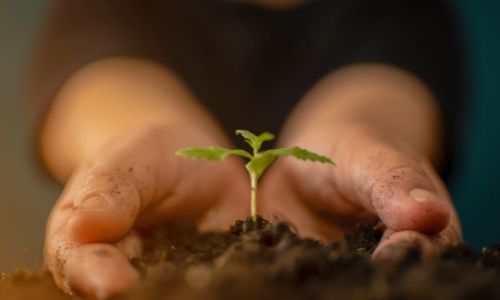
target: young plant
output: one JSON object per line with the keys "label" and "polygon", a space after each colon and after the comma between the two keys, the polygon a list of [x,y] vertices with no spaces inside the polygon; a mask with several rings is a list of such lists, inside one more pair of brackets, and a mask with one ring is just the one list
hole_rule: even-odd
{"label": "young plant", "polygon": [[258,136],[246,130],[236,130],[236,134],[242,136],[247,144],[252,148],[252,153],[241,149],[229,149],[221,147],[213,146],[206,148],[198,148],[190,147],[177,150],[176,155],[189,158],[211,160],[222,160],[231,155],[243,157],[249,160],[245,166],[250,177],[251,185],[251,214],[253,222],[257,222],[257,198],[256,200],[258,182],[260,178],[268,168],[278,157],[285,156],[292,156],[301,160],[317,161],[323,163],[334,164],[329,158],[312,152],[302,148],[296,147],[272,149],[260,152],[263,142],[274,140],[274,135],[268,132],[264,132]]}

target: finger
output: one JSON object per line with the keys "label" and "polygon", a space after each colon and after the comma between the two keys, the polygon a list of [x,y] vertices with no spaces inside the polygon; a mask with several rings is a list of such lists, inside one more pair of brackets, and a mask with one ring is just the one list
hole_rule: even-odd
{"label": "finger", "polygon": [[404,257],[409,249],[414,248],[418,248],[423,258],[427,258],[435,256],[437,252],[429,237],[421,233],[414,231],[403,231],[395,232],[388,229],[384,234],[379,245],[377,247],[372,255],[374,259],[383,260],[396,260]]}
{"label": "finger", "polygon": [[55,281],[59,287],[71,294],[75,293],[79,295],[99,299],[121,292],[138,281],[138,274],[134,268],[130,265],[129,260],[142,254],[142,243],[138,234],[134,232],[130,233],[121,241],[115,245],[107,244],[80,244],[72,241],[67,237],[67,233],[64,230],[46,237],[45,250],[45,259],[47,267],[52,273]]}
{"label": "finger", "polygon": [[54,274],[54,278],[57,284],[70,294],[84,295],[93,299],[103,299],[115,294],[122,292],[127,288],[139,281],[139,274],[130,264],[125,254],[114,246],[107,244],[95,244],[81,245],[67,242],[59,238],[59,242],[54,241],[51,245],[57,245],[55,249],[48,250],[56,254],[47,258],[47,264]]}
{"label": "finger", "polygon": [[114,247],[108,244],[88,244],[74,249],[66,254],[66,268],[67,278],[69,286],[73,292],[79,295],[84,295],[99,299],[104,299],[112,295],[122,292],[139,281],[139,274],[130,264],[126,256],[120,251]]}
{"label": "finger", "polygon": [[143,247],[142,240],[138,233],[134,231],[133,231],[127,235],[124,239],[119,242],[115,244],[116,248],[119,250],[130,260],[141,256],[143,252]]}
{"label": "finger", "polygon": [[138,228],[147,228],[159,222],[168,225],[177,225],[185,223],[196,225],[203,230],[212,230],[225,229],[239,219],[249,216],[249,179],[241,159],[232,157],[219,162],[202,161],[183,158],[183,171],[173,191],[167,194],[148,209],[138,219],[136,223]]}
{"label": "finger", "polygon": [[66,219],[60,220],[65,223],[65,231],[69,239],[75,242],[80,243],[117,242],[127,235],[131,229],[141,209],[141,200],[139,192],[135,185],[131,176],[122,172],[110,172],[107,168],[93,169],[89,170],[78,181],[79,186],[75,188],[76,192],[67,194],[67,197],[73,198],[72,206]]}
{"label": "finger", "polygon": [[50,222],[49,231],[66,230],[69,238],[76,242],[82,243],[101,242],[116,242],[128,234],[140,211],[149,208],[158,193],[159,194],[172,187],[175,177],[164,172],[160,172],[159,163],[167,163],[173,170],[177,168],[176,160],[172,158],[173,154],[169,156],[165,155],[162,145],[151,138],[151,133],[145,134],[131,133],[131,137],[109,147],[106,152],[100,155],[96,155],[96,159],[77,170],[67,185],[54,210]]}
{"label": "finger", "polygon": [[434,235],[427,235],[414,231],[402,231],[396,232],[388,230],[384,234],[380,243],[377,247],[373,254],[374,259],[389,260],[397,259],[405,255],[407,250],[413,248],[418,248],[423,259],[430,258],[441,254],[447,248],[457,245],[461,240],[460,234],[452,226],[443,230],[440,234]]}
{"label": "finger", "polygon": [[297,192],[288,177],[287,167],[288,163],[284,159],[277,162],[268,172],[263,179],[262,186],[258,195],[258,208],[263,217],[269,220],[276,220],[283,221],[293,226],[300,236],[321,240],[330,240],[342,236],[343,231],[335,224],[336,219],[332,218],[329,212],[322,212],[316,209],[311,209],[308,201],[303,201],[301,194]]}
{"label": "finger", "polygon": [[365,137],[357,139],[353,138],[336,151],[337,167],[333,170],[335,182],[340,192],[348,199],[375,213],[388,228],[397,231],[412,230],[424,233],[438,233],[448,225],[451,207],[446,195],[441,193],[432,180],[427,168],[420,167],[429,163],[414,159],[391,146],[381,142],[377,138]]}
{"label": "finger", "polygon": [[231,171],[232,175],[228,180],[230,180],[230,185],[224,184],[223,192],[219,197],[220,199],[216,205],[209,210],[207,212],[200,221],[198,228],[202,231],[218,231],[226,229],[233,225],[236,220],[243,220],[250,215],[250,180],[244,172],[244,166],[238,161],[236,163],[232,164],[235,169]]}
{"label": "finger", "polygon": [[407,249],[414,247],[418,247],[421,252],[422,258],[429,258],[441,254],[446,248],[458,245],[462,240],[462,236],[460,227],[456,213],[452,211],[450,222],[446,228],[437,234],[431,235],[427,235],[414,231],[402,231],[396,232],[392,230],[386,230],[383,235],[379,244],[373,254],[374,259],[396,259],[400,256],[405,254]]}

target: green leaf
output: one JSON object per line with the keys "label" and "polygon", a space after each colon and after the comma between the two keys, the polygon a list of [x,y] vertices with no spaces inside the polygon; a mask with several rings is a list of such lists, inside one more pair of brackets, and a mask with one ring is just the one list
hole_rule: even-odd
{"label": "green leaf", "polygon": [[248,171],[251,175],[253,175],[258,179],[275,160],[276,160],[277,156],[271,153],[267,153],[261,152],[263,153],[260,153],[248,162],[245,166]]}
{"label": "green leaf", "polygon": [[255,142],[255,147],[257,153],[260,150],[262,143],[266,141],[270,141],[275,139],[275,136],[272,134],[268,132],[264,132],[258,136],[256,141]]}
{"label": "green leaf", "polygon": [[257,136],[249,131],[245,130],[236,130],[236,134],[239,135],[243,136],[243,137],[247,143],[251,146],[254,151],[254,153],[257,153],[260,149],[262,145],[262,143],[266,141],[270,141],[275,139],[274,135],[268,132],[265,132]]}
{"label": "green leaf", "polygon": [[253,143],[258,137],[254,134],[249,131],[240,129],[235,131],[236,135],[241,135],[244,139],[250,143]]}
{"label": "green leaf", "polygon": [[195,158],[195,159],[216,160],[221,160],[225,159],[228,155],[234,155],[244,157],[252,160],[252,155],[245,150],[235,149],[228,149],[221,147],[215,147],[201,148],[189,147],[187,148],[183,148],[176,151],[176,156]]}
{"label": "green leaf", "polygon": [[262,154],[267,154],[267,153],[271,154],[275,156],[292,156],[298,159],[302,160],[317,161],[322,163],[326,163],[335,165],[333,161],[329,158],[299,147],[292,147],[290,148],[285,148],[273,149],[262,152]]}

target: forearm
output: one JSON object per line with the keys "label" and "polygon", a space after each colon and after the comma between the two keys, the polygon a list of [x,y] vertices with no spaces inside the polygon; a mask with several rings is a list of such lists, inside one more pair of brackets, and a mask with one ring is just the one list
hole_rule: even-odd
{"label": "forearm", "polygon": [[394,143],[404,144],[423,155],[433,160],[438,159],[440,146],[439,142],[441,128],[439,111],[432,94],[417,78],[410,74],[398,69],[382,65],[370,65],[366,64],[353,66],[339,70],[331,74],[314,87],[294,111],[285,125],[282,137],[282,143],[319,144],[328,139],[334,143],[339,142],[355,128],[370,131]]}
{"label": "forearm", "polygon": [[64,85],[56,97],[43,125],[41,133],[40,148],[42,158],[51,173],[61,181],[65,180],[80,163],[87,160],[116,137],[131,131],[154,126],[167,126],[176,127],[186,132],[186,139],[189,139],[189,131],[204,131],[206,137],[223,144],[224,140],[214,121],[196,102],[185,86],[171,73],[157,65],[141,60],[122,58],[115,58],[97,62],[85,67],[73,75]]}

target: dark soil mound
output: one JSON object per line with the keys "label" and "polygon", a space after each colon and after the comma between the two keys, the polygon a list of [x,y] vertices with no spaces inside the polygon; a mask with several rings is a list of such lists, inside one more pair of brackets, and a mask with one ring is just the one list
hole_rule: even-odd
{"label": "dark soil mound", "polygon": [[382,234],[371,226],[357,228],[354,233],[344,240],[325,245],[313,240],[301,239],[283,223],[269,223],[261,219],[256,225],[249,220],[237,222],[228,233],[197,234],[194,230],[188,234],[158,235],[155,243],[162,245],[133,263],[145,274],[145,282],[127,295],[126,299],[330,299],[477,299],[500,299],[500,248],[487,248],[481,256],[464,246],[450,249],[439,259],[421,263],[419,249],[410,249],[391,262],[373,262],[370,257]]}
{"label": "dark soil mound", "polygon": [[[255,224],[249,219],[245,221],[239,221],[226,233],[198,233],[194,230],[172,230],[158,229],[146,238],[146,253],[142,258],[132,261],[144,276],[143,282],[125,295],[120,296],[116,299],[273,299],[481,299],[500,299],[500,246],[486,247],[480,255],[465,246],[450,249],[440,257],[429,261],[421,262],[418,248],[404,251],[394,261],[371,261],[370,255],[380,239],[381,233],[372,226],[358,227],[355,232],[344,240],[325,245],[313,240],[299,238],[285,223],[269,223],[261,219]],[[40,273],[18,273],[5,279],[0,286],[0,299],[56,299],[64,298],[46,276]],[[31,291],[38,294],[26,294]]]}

